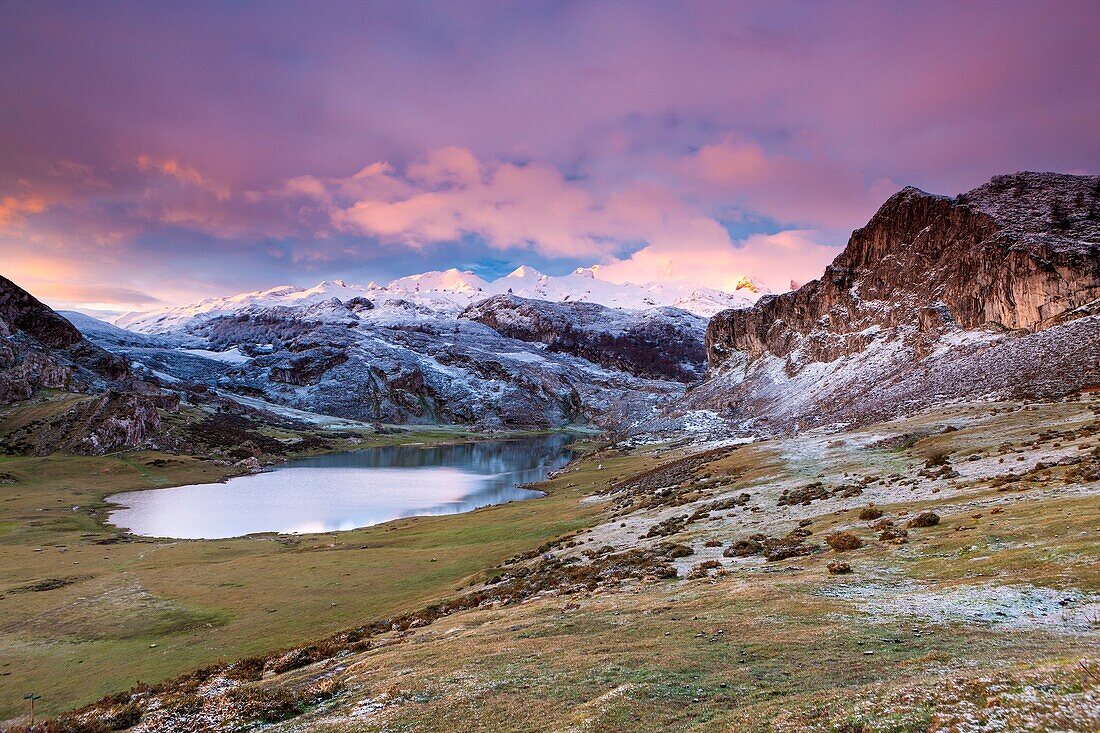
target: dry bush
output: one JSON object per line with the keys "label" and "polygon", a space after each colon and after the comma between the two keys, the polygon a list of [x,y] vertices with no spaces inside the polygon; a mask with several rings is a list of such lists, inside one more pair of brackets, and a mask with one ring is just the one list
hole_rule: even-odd
{"label": "dry bush", "polygon": [[864,543],[859,537],[849,532],[838,531],[830,534],[825,537],[825,541],[834,551],[841,552],[853,550],[861,548]]}
{"label": "dry bush", "polygon": [[859,519],[861,520],[868,521],[877,519],[883,516],[884,512],[880,509],[872,504],[869,504],[859,512]]}
{"label": "dry bush", "polygon": [[910,520],[907,525],[910,528],[919,528],[930,527],[940,524],[940,516],[931,511],[925,511],[920,513]]}

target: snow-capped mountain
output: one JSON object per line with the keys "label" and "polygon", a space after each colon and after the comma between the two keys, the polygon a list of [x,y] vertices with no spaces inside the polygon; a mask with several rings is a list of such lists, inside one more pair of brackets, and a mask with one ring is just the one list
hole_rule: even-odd
{"label": "snow-capped mountain", "polygon": [[407,301],[446,315],[455,315],[474,303],[495,295],[510,294],[525,298],[558,302],[586,302],[634,310],[671,306],[706,317],[728,308],[749,306],[767,291],[748,278],[742,278],[733,293],[682,282],[660,282],[641,284],[617,283],[601,278],[599,266],[580,268],[565,276],[547,276],[530,267],[521,266],[508,275],[493,281],[487,281],[472,272],[453,269],[428,272],[396,279],[384,286],[372,282],[365,286],[348,284],[341,280],[324,281],[311,288],[284,286],[227,297],[207,299],[191,305],[124,314],[115,320],[116,326],[144,333],[165,333],[187,328],[203,321],[221,316],[279,307],[311,307],[335,298],[345,303],[354,298],[365,298],[380,306],[395,300]]}

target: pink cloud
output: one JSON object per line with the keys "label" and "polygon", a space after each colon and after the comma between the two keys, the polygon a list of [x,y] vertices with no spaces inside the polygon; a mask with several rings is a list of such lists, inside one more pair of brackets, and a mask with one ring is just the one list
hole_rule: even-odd
{"label": "pink cloud", "polygon": [[868,182],[853,168],[815,153],[803,158],[764,151],[762,146],[749,142],[728,138],[720,142],[703,146],[694,153],[676,161],[676,167],[687,187],[714,201],[723,201],[770,217],[782,222],[841,228],[850,228],[860,225],[883,199],[901,187],[889,179],[881,178]]}
{"label": "pink cloud", "polygon": [[[601,260],[603,275],[617,281],[685,280],[720,288],[733,288],[744,275],[752,275],[774,289],[784,289],[791,279],[806,280],[817,276],[838,250],[817,241],[818,233],[811,230],[791,230],[772,235],[757,235],[740,242],[733,241],[725,227],[706,210],[689,204],[665,187],[649,183],[636,184],[598,199],[581,186],[568,182],[559,170],[544,164],[483,163],[469,152],[449,147],[409,166],[403,178],[391,166],[372,168],[369,175],[356,174],[359,179],[387,179],[371,188],[392,195],[364,198],[331,210],[336,225],[419,249],[477,234],[496,249],[526,248],[548,257],[586,257]],[[744,173],[749,184],[772,177],[773,163],[756,148],[744,147],[739,150],[718,149],[701,157],[701,174],[723,184]],[[335,181],[332,188],[346,190],[344,181]],[[620,252],[637,250],[622,258]]]}
{"label": "pink cloud", "polygon": [[668,280],[679,280],[732,291],[743,277],[748,276],[775,291],[785,291],[792,279],[801,282],[818,277],[838,252],[837,247],[821,242],[821,233],[811,230],[787,230],[772,234],[757,234],[735,242],[725,227],[715,219],[693,209],[659,190],[651,189],[629,192],[617,198],[611,209],[633,222],[632,234],[644,239],[647,245],[622,259],[606,259],[601,267],[601,275],[617,282],[644,282]]}
{"label": "pink cloud", "polygon": [[511,163],[482,164],[469,150],[446,148],[408,166],[403,177],[391,167],[369,166],[348,181],[334,181],[335,190],[344,193],[368,194],[331,212],[336,227],[419,248],[472,235],[481,236],[491,247],[532,249],[551,257],[593,256],[612,248],[602,240],[615,234],[605,230],[606,222],[592,196],[582,187],[570,184],[559,170],[546,164],[519,165]]}
{"label": "pink cloud", "polygon": [[228,186],[215,181],[199,172],[196,168],[182,164],[177,160],[171,158],[158,160],[146,155],[140,155],[137,160],[138,168],[143,171],[153,171],[172,178],[181,183],[192,186],[212,194],[220,201],[226,201],[230,196],[230,190]]}
{"label": "pink cloud", "polygon": [[45,196],[38,194],[28,194],[20,197],[14,196],[5,196],[0,199],[0,231],[19,226],[27,216],[41,213],[47,210],[50,204]]}

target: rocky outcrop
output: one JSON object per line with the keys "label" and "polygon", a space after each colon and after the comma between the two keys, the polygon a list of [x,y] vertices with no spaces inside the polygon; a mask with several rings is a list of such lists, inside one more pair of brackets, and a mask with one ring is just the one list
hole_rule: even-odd
{"label": "rocky outcrop", "polygon": [[1023,173],[998,178],[953,200],[908,187],[889,199],[865,227],[854,232],[847,246],[819,279],[779,296],[765,296],[753,308],[724,311],[711,319],[706,336],[710,368],[720,368],[732,352],[743,352],[751,359],[766,353],[783,358],[798,349],[804,361],[828,361],[860,351],[873,340],[876,330],[908,325],[928,341],[952,327],[1037,331],[1061,321],[1100,296],[1100,177]]}
{"label": "rocky outcrop", "polygon": [[492,297],[468,307],[460,317],[485,324],[507,338],[544,344],[552,351],[572,354],[606,367],[645,377],[690,382],[699,380],[705,371],[704,322],[702,318],[676,308],[658,308],[642,311],[615,309],[588,302],[560,303],[528,299],[506,294]]}
{"label": "rocky outcrop", "polygon": [[[1097,343],[1100,332],[1100,177],[1039,173],[1020,173],[994,178],[990,183],[952,199],[907,188],[888,199],[865,227],[854,232],[848,244],[820,278],[789,293],[764,297],[751,308],[721,312],[709,322],[706,338],[710,379],[692,398],[692,405],[719,408],[742,419],[804,425],[888,415],[950,395],[955,398],[1026,392],[1047,397],[1100,382],[1095,352],[1065,342],[1065,333]],[[1017,361],[1009,364],[1003,356],[1011,353]]]}
{"label": "rocky outcrop", "polygon": [[47,348],[61,349],[79,343],[83,338],[82,334],[66,320],[8,279],[0,277],[0,336],[11,337],[20,333]]}
{"label": "rocky outcrop", "polygon": [[316,384],[331,369],[347,361],[348,355],[345,351],[338,348],[314,347],[295,353],[274,357],[268,373],[271,381],[288,385],[301,386]]}
{"label": "rocky outcrop", "polygon": [[[44,454],[58,451],[85,454],[100,454],[119,450],[162,445],[165,440],[159,410],[176,410],[179,399],[133,377],[126,360],[90,343],[71,323],[6,278],[0,277],[0,406],[33,399],[37,402],[55,402],[61,410],[41,409],[45,417],[20,424],[13,432],[2,436],[5,451]],[[55,390],[87,396],[79,399],[42,396],[39,390]]]}
{"label": "rocky outcrop", "polygon": [[81,401],[62,413],[24,427],[8,438],[22,452],[44,455],[56,452],[97,455],[123,450],[167,447],[167,438],[163,429],[159,410],[173,411],[178,408],[178,399],[169,395],[128,393],[110,391]]}
{"label": "rocky outcrop", "polygon": [[0,277],[0,405],[27,399],[39,389],[56,389],[77,392],[95,391],[124,383],[131,377],[126,361],[87,341],[72,324],[8,279]]}

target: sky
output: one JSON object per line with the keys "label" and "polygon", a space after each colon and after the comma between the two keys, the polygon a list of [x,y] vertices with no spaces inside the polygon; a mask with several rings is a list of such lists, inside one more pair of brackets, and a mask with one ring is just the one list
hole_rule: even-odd
{"label": "sky", "polygon": [[105,313],[147,309],[285,284],[308,286],[334,278],[363,283],[456,266],[491,279],[525,263],[553,275],[598,263],[609,280],[642,282],[670,278],[725,288],[749,274],[777,291],[815,277],[887,197],[907,184],[953,196],[1000,174],[1025,169],[1097,174],[1100,163],[1100,2],[644,2],[277,2],[0,2],[0,271],[53,306]]}

